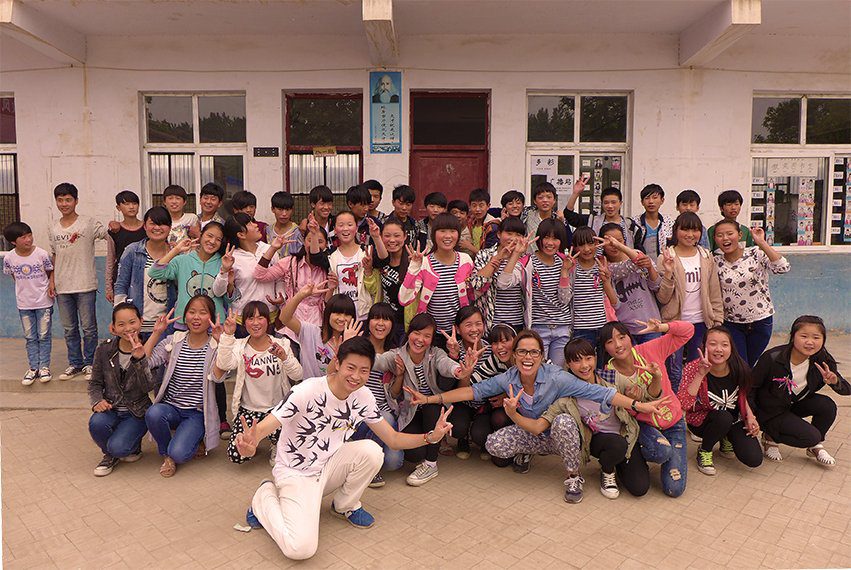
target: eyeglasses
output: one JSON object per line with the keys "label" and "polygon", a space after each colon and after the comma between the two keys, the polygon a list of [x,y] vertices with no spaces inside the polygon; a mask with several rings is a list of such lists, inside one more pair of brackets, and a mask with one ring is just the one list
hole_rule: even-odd
{"label": "eyeglasses", "polygon": [[515,349],[514,354],[520,357],[530,356],[534,358],[538,358],[543,354],[542,350],[536,349],[526,350],[528,349]]}

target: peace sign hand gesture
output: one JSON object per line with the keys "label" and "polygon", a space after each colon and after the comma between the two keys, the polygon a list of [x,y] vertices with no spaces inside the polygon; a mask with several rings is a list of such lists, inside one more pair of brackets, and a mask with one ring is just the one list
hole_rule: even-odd
{"label": "peace sign hand gesture", "polygon": [[661,380],[662,376],[661,368],[658,363],[652,361],[648,362],[647,366],[637,365],[636,364],[636,368],[641,371],[649,373],[653,379],[658,381]]}
{"label": "peace sign hand gesture", "polygon": [[174,248],[178,254],[184,254],[195,249],[198,245],[198,239],[184,238],[175,244]]}
{"label": "peace sign hand gesture", "polygon": [[667,275],[672,275],[674,270],[674,258],[669,248],[663,248],[662,253],[663,261],[662,261],[664,273]]}
{"label": "peace sign hand gesture", "polygon": [[243,431],[236,435],[235,442],[236,447],[240,455],[244,457],[252,457],[256,452],[258,442],[256,432],[256,424],[249,425],[246,422],[245,416],[240,416],[240,419]]}
{"label": "peace sign hand gesture", "polygon": [[370,245],[366,248],[364,256],[362,259],[362,263],[363,273],[366,277],[372,275],[373,271],[373,246]]}
{"label": "peace sign hand gesture", "polygon": [[609,267],[608,262],[604,255],[596,258],[598,269],[598,274],[601,280],[605,282],[611,282],[612,275]]}
{"label": "peace sign hand gesture", "polygon": [[698,356],[697,363],[698,369],[697,374],[701,377],[705,377],[709,372],[711,368],[711,363],[706,355],[701,348],[698,348],[699,358]]}
{"label": "peace sign hand gesture", "polygon": [[[235,313],[232,307],[230,307],[225,321],[222,327],[224,333],[230,335],[234,335],[237,326]],[[218,318],[217,323],[218,325]]]}
{"label": "peace sign hand gesture", "polygon": [[410,244],[406,244],[406,248],[409,256],[409,266],[414,265],[418,266],[422,263],[424,255],[424,251],[419,250],[419,244],[415,244],[414,248]]}
{"label": "peace sign hand gesture", "polygon": [[158,336],[163,334],[168,328],[172,324],[178,320],[178,318],[171,318],[174,313],[174,307],[168,313],[160,316],[155,323],[153,328],[152,333]]}
{"label": "peace sign hand gesture", "polygon": [[139,360],[145,356],[144,344],[139,339],[138,333],[133,332],[131,333],[127,333],[125,337],[131,346],[131,357],[137,360]]}
{"label": "peace sign hand gesture", "polygon": [[484,351],[484,348],[478,350],[472,348],[467,351],[463,360],[459,364],[456,374],[456,378],[461,379],[467,379],[471,377],[479,358]]}
{"label": "peace sign hand gesture", "polygon": [[419,392],[412,389],[407,386],[403,386],[403,390],[410,395],[410,403],[415,406],[427,404],[427,397]]}
{"label": "peace sign hand gesture", "polygon": [[579,255],[579,251],[571,255],[565,255],[564,258],[561,271],[561,277],[568,277],[571,270],[573,270],[576,265],[576,260]]}
{"label": "peace sign hand gesture", "polygon": [[502,403],[506,413],[510,418],[514,418],[518,413],[517,409],[518,409],[520,399],[524,392],[523,387],[515,396],[513,389],[513,385],[509,385],[509,391],[508,396],[504,398]]}
{"label": "peace sign hand gesture", "polygon": [[829,385],[833,385],[837,384],[838,380],[837,374],[832,371],[827,364],[828,363],[821,364],[817,362],[813,362],[821,374],[823,379],[825,383]]}
{"label": "peace sign hand gesture", "polygon": [[221,336],[224,331],[224,327],[217,312],[215,316],[215,322],[210,317],[210,323],[211,337],[219,344]]}
{"label": "peace sign hand gesture", "polygon": [[225,253],[221,259],[221,273],[226,273],[230,271],[233,267],[235,261],[233,253],[236,247],[227,243]]}
{"label": "peace sign hand gesture", "polygon": [[378,225],[371,216],[367,215],[367,222],[369,235],[372,237],[373,241],[377,241],[380,237],[381,233],[381,230]]}
{"label": "peace sign hand gesture", "polygon": [[307,229],[310,234],[315,234],[319,233],[319,225],[313,213],[309,213],[307,220]]}
{"label": "peace sign hand gesture", "polygon": [[443,437],[451,432],[453,425],[446,420],[453,410],[453,406],[451,404],[448,408],[444,409],[442,413],[441,413],[433,431],[435,440],[440,441]]}
{"label": "peace sign hand gesture", "polygon": [[666,332],[666,325],[657,319],[648,319],[647,323],[639,320],[635,321],[639,324],[644,325],[644,329],[640,330],[638,334],[644,334],[656,332],[657,333],[661,333]]}
{"label": "peace sign hand gesture", "polygon": [[456,336],[456,327],[453,325],[451,335],[443,330],[439,330],[439,333],[446,338],[446,350],[450,358],[457,360],[460,356],[460,345]]}

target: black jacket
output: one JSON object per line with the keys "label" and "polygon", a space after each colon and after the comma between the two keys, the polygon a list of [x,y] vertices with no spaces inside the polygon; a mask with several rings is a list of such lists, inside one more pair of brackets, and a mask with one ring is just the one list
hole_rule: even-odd
{"label": "black jacket", "polygon": [[149,392],[155,389],[158,383],[152,374],[146,356],[139,360],[132,358],[127,368],[123,373],[118,360],[119,340],[116,336],[102,342],[97,348],[94,357],[92,375],[87,388],[92,408],[101,400],[105,400],[114,406],[125,406],[135,417],[142,418],[151,403]]}

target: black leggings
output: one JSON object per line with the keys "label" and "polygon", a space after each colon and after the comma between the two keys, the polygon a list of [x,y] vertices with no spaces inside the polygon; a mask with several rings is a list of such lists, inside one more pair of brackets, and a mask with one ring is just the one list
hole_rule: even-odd
{"label": "black leggings", "polygon": [[[796,448],[807,448],[815,446],[824,441],[826,434],[836,419],[837,407],[834,401],[827,396],[820,394],[811,394],[792,405],[789,411],[782,414],[778,419],[777,434],[776,441]],[[808,422],[802,418],[812,416],[812,423]]]}
{"label": "black leggings", "polygon": [[224,382],[215,383],[215,397],[220,423],[227,421],[227,396]]}
{"label": "black leggings", "polygon": [[485,443],[488,435],[513,423],[502,407],[492,408],[487,404],[482,412],[465,404],[457,403],[449,417],[449,421],[453,424],[452,437],[460,440],[470,438],[481,450],[485,450]]}
{"label": "black leggings", "polygon": [[594,433],[590,440],[590,453],[599,460],[600,465],[603,472],[609,474],[614,473],[616,466],[625,460],[628,447],[627,441],[622,435],[611,433]]}
{"label": "black leggings", "polygon": [[709,452],[722,438],[727,437],[733,446],[735,455],[740,462],[749,467],[756,467],[762,464],[763,456],[762,450],[757,439],[748,435],[744,421],[735,420],[732,414],[725,410],[710,410],[701,426],[688,425],[690,431],[703,439],[699,449]]}
{"label": "black leggings", "polygon": [[650,485],[649,469],[645,460],[640,451],[640,444],[636,441],[629,459],[616,465],[616,470],[617,476],[621,484],[626,488],[628,492],[634,496],[643,496],[648,492]]}
{"label": "black leggings", "polygon": [[[426,433],[433,430],[443,410],[443,406],[436,404],[428,404],[424,405],[420,405],[410,422],[401,430],[405,433],[411,433],[415,434]],[[405,450],[404,454],[406,460],[415,463],[420,463],[425,460],[436,462],[438,458],[440,445],[436,443],[417,448]]]}

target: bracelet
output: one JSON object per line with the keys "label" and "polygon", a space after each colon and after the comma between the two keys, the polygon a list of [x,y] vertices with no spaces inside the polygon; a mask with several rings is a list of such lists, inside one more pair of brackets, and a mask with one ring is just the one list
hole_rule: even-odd
{"label": "bracelet", "polygon": [[430,430],[429,432],[423,434],[423,438],[426,444],[431,445],[435,443],[431,441],[430,442],[429,437],[432,433],[433,435],[434,430]]}
{"label": "bracelet", "polygon": [[633,411],[637,413],[639,412],[639,411],[636,406],[637,400],[632,400],[631,406],[630,406]]}
{"label": "bracelet", "polygon": [[442,393],[440,393],[438,394],[440,401],[440,405],[444,405],[444,398]]}

